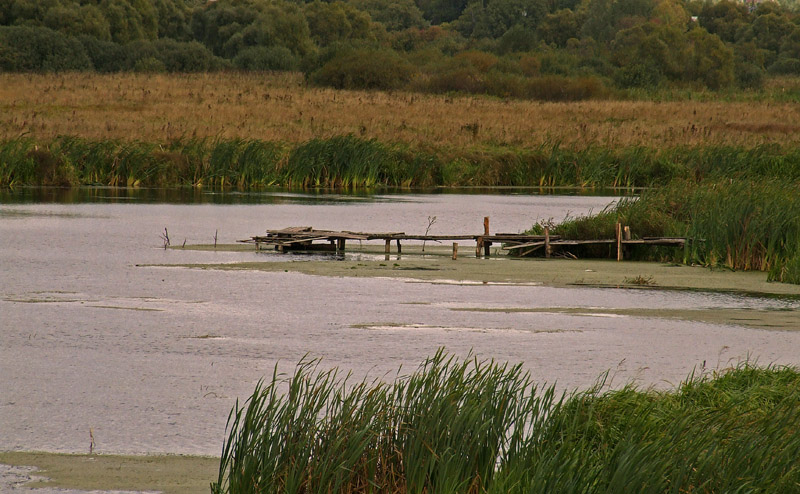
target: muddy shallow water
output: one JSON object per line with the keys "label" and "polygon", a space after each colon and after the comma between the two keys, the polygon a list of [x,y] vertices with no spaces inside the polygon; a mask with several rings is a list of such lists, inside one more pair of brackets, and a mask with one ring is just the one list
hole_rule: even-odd
{"label": "muddy shallow water", "polygon": [[[437,216],[431,234],[481,232],[483,216],[491,216],[492,232],[517,232],[538,220],[599,210],[612,199],[600,197],[505,195],[308,196],[281,193],[279,202],[231,205],[140,203],[29,203],[0,205],[0,450],[88,452],[91,429],[97,452],[219,454],[227,415],[236,398],[247,398],[258,379],[270,374],[277,363],[284,372],[305,355],[324,357],[323,366],[338,366],[359,376],[392,374],[401,366],[408,371],[442,346],[461,355],[473,350],[482,356],[524,363],[538,381],[557,382],[563,387],[590,386],[603,371],[610,371],[615,384],[633,380],[645,385],[675,385],[695,367],[718,368],[747,357],[763,362],[800,363],[800,333],[640,316],[616,309],[714,310],[727,308],[797,310],[797,299],[751,297],[715,293],[526,285],[430,283],[408,279],[338,277],[285,272],[207,270],[137,265],[227,263],[287,259],[276,254],[162,249],[159,235],[167,226],[172,243],[211,243],[216,229],[219,241],[228,243],[272,228],[304,225],[322,228],[423,233],[429,216]],[[581,311],[545,310],[558,307],[585,308]]]}

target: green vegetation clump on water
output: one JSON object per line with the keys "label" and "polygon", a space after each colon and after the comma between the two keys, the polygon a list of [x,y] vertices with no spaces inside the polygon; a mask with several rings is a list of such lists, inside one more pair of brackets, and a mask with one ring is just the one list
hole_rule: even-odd
{"label": "green vegetation clump on water", "polygon": [[800,470],[796,460],[800,451],[800,374],[795,368],[761,367],[745,363],[727,371],[693,374],[674,391],[641,390],[631,385],[618,390],[605,390],[603,378],[590,390],[559,394],[554,387],[537,386],[521,366],[469,358],[461,361],[440,351],[409,375],[399,375],[392,381],[355,381],[335,370],[322,370],[317,361],[301,361],[291,376],[274,375],[270,381],[260,383],[251,398],[232,410],[228,423],[229,436],[223,447],[218,481],[211,486],[214,493],[358,493],[362,492],[535,493],[563,493],[794,492],[800,484]]}
{"label": "green vegetation clump on water", "polygon": [[[769,280],[800,284],[800,203],[797,199],[800,186],[797,181],[764,178],[760,180],[750,179],[729,179],[698,183],[682,180],[676,181],[665,187],[647,190],[637,199],[623,199],[612,207],[592,216],[571,218],[551,228],[552,233],[568,239],[614,238],[617,221],[630,227],[634,238],[669,236],[687,237],[688,241],[684,250],[676,254],[675,249],[641,247],[637,254],[641,258],[677,260],[686,263],[697,263],[713,267],[720,266],[735,270],[758,270],[767,272]],[[530,231],[541,233],[544,225],[538,224]]]}
{"label": "green vegetation clump on water", "polygon": [[92,140],[65,136],[45,143],[24,137],[0,142],[0,186],[44,185],[49,186],[72,186],[85,185],[162,187],[198,186],[250,188],[277,185],[304,188],[359,188],[376,186],[417,187],[439,186],[632,187],[662,186],[677,178],[698,181],[728,178],[775,178],[787,181],[800,181],[800,149],[767,144],[751,148],[728,146],[683,147],[656,149],[638,146],[613,149],[597,145],[581,149],[570,149],[555,142],[532,149],[497,147],[469,149],[429,149],[345,135],[321,139],[313,139],[296,145],[252,139],[184,139],[161,144],[136,141]]}

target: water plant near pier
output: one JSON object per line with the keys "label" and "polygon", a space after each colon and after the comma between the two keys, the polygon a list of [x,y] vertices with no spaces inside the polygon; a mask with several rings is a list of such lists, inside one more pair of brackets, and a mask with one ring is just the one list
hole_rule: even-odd
{"label": "water plant near pier", "polygon": [[469,357],[461,361],[441,350],[412,373],[389,380],[357,381],[335,369],[323,370],[319,361],[302,360],[290,377],[274,373],[271,380],[260,383],[246,404],[234,406],[228,421],[229,436],[223,447],[218,481],[211,486],[214,493],[426,493],[598,493],[621,492],[660,493],[685,492],[794,492],[800,484],[800,471],[795,460],[800,452],[800,374],[796,369],[774,366],[760,367],[747,363],[723,371],[697,372],[672,391],[640,390],[631,385],[611,391],[602,377],[592,389],[559,394],[553,386],[539,386],[521,366]]}
{"label": "water plant near pier", "polygon": [[[614,238],[617,221],[629,226],[636,237],[659,236],[686,236],[689,240],[683,252],[642,247],[637,254],[639,258],[661,260],[676,260],[687,263],[697,263],[712,267],[723,267],[734,270],[755,270],[766,271],[770,280],[794,283],[800,283],[800,203],[797,198],[800,187],[797,182],[765,178],[760,180],[748,179],[734,179],[707,181],[699,184],[689,180],[677,180],[666,186],[644,191],[639,198],[626,198],[595,215],[568,219],[552,227],[552,232],[568,239],[601,238]],[[540,224],[531,229],[531,233],[540,233],[544,227]]]}

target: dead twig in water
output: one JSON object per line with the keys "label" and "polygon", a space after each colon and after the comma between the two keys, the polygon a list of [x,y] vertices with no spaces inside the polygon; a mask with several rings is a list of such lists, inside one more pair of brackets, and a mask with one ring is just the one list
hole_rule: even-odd
{"label": "dead twig in water", "polygon": [[[425,231],[425,236],[427,236],[433,224],[436,222],[437,218],[436,216],[428,216],[428,223],[427,227]],[[426,251],[425,250],[425,244],[426,240],[423,239],[422,252]]]}
{"label": "dead twig in water", "polygon": [[164,233],[159,235],[161,236],[160,237],[163,241],[163,246],[165,250],[166,250],[169,245],[170,247],[170,241],[167,228],[165,226]]}

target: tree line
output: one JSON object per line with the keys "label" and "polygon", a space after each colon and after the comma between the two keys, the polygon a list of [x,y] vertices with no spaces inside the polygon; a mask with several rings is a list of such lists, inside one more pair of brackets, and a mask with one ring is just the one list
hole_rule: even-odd
{"label": "tree line", "polygon": [[302,71],[310,83],[341,88],[409,89],[432,92],[465,92],[510,97],[563,100],[598,97],[614,89],[676,87],[720,89],[761,87],[767,74],[800,74],[800,16],[794,4],[661,0],[216,0],[0,0],[0,71],[97,71],[190,72],[219,70]]}

